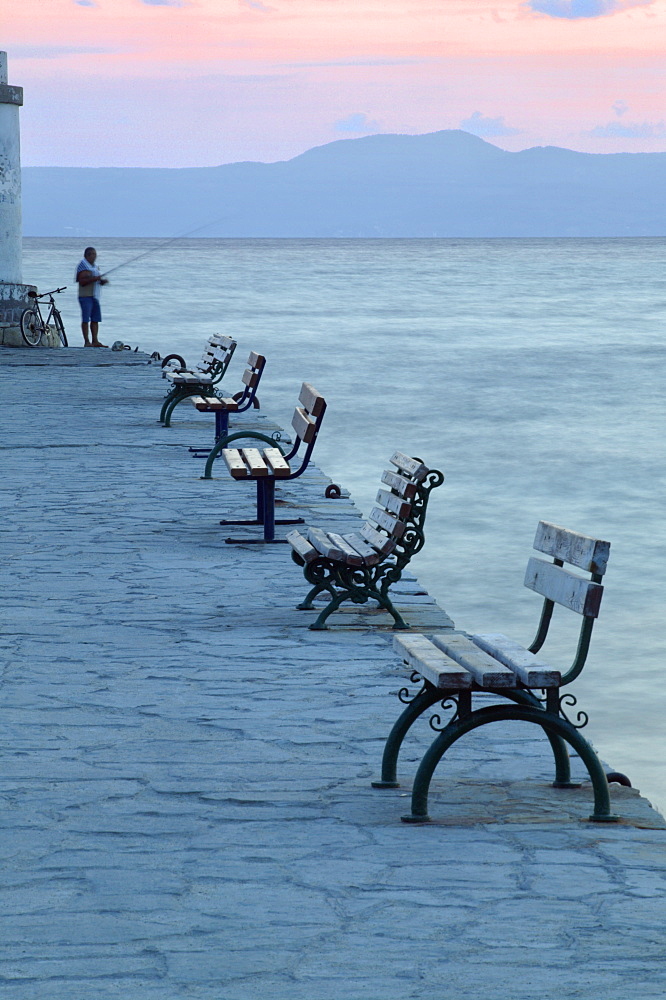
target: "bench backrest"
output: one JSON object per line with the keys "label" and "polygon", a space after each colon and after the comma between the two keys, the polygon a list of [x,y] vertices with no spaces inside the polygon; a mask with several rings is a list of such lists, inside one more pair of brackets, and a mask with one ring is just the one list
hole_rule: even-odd
{"label": "bench backrest", "polygon": [[246,387],[250,390],[257,387],[261,378],[266,362],[265,356],[256,353],[252,351],[249,355],[246,367],[242,377],[242,381]]}
{"label": "bench backrest", "polygon": [[[253,404],[266,362],[266,357],[251,350],[246,365],[246,367],[241,379],[244,387],[242,393],[238,393],[233,397],[237,404],[239,413],[249,409]],[[256,401],[255,406],[260,406]]]}
{"label": "bench backrest", "polygon": [[362,537],[377,551],[383,555],[395,554],[397,564],[403,567],[424,544],[424,523],[430,491],[444,481],[444,475],[436,470],[431,470],[417,458],[413,458],[396,451],[389,460],[396,470],[388,469],[383,473],[381,483],[390,489],[380,488],[367,522],[361,530]]}
{"label": "bench backrest", "polygon": [[295,441],[291,451],[285,457],[286,462],[292,460],[299,450],[301,442],[305,444],[306,448],[300,469],[288,478],[295,478],[304,472],[307,466],[318,435],[327,405],[325,399],[311,384],[303,382],[298,400],[301,405],[297,405],[291,423],[296,435]]}
{"label": "bench backrest", "polygon": [[213,384],[220,382],[225,374],[235,351],[237,343],[233,338],[227,337],[218,337],[216,343],[210,347],[204,355],[204,358],[209,358],[208,365],[209,363],[208,373],[213,377]]}
{"label": "bench backrest", "polygon": [[[579,675],[584,665],[594,622],[598,616],[604,587],[600,584],[609,559],[610,543],[571,531],[548,522],[542,521],[538,523],[533,549],[552,557],[552,562],[534,557],[529,558],[524,581],[526,587],[545,597],[539,629],[529,650],[536,653],[545,643],[555,603],[583,616],[577,652],[572,667],[562,678],[562,684],[568,683]],[[564,567],[564,562],[590,574],[588,579]]]}

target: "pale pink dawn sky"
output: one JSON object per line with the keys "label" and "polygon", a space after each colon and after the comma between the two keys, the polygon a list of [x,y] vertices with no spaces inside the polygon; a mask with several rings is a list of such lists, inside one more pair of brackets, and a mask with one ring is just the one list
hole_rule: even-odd
{"label": "pale pink dawn sky", "polygon": [[509,151],[550,144],[591,152],[666,151],[666,97],[665,78],[666,0],[211,0],[0,0],[0,47],[9,53],[9,82],[24,87],[25,105],[21,113],[23,165],[104,166],[205,166],[244,160],[278,161],[329,141],[381,132],[418,133],[462,127]]}

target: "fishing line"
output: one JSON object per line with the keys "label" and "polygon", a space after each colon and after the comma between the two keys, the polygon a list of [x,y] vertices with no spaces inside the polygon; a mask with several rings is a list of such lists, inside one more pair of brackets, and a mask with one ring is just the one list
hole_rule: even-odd
{"label": "fishing line", "polygon": [[150,249],[104,272],[100,277],[103,278],[112,273],[151,254],[163,249],[167,246],[176,241],[188,237],[220,222],[224,221],[225,216],[191,230],[176,235],[164,241],[157,246]]}

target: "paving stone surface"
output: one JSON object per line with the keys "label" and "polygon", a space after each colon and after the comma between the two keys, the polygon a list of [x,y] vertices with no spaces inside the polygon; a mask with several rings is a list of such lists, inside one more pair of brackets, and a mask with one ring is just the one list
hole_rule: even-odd
{"label": "paving stone surface", "polygon": [[[203,463],[186,449],[212,438],[212,420],[183,403],[168,430],[156,423],[165,386],[145,355],[0,349],[2,405],[2,719],[4,750],[0,786],[0,995],[11,1000],[169,1000],[182,997],[197,1000],[418,1000],[436,995],[495,1000],[663,998],[666,867],[665,822],[635,790],[613,786],[614,809],[624,817],[621,825],[590,825],[591,789],[552,790],[547,744],[528,725],[498,726],[470,734],[440,766],[432,786],[430,826],[401,825],[416,764],[433,734],[423,720],[400,759],[403,788],[381,791],[370,788],[406,677],[390,646],[390,618],[362,607],[335,616],[330,632],[310,632],[311,613],[295,610],[307,587],[286,546],[225,546],[219,517],[253,515],[251,490],[224,477],[202,482]],[[351,531],[359,515],[348,496],[325,499],[326,478],[316,467],[280,491],[281,507],[320,525]],[[400,584],[399,607],[416,628],[429,633],[453,626],[411,574]],[[255,412],[241,425],[271,432],[278,426]],[[286,427],[294,402],[285,400],[285,413],[273,415]]]}

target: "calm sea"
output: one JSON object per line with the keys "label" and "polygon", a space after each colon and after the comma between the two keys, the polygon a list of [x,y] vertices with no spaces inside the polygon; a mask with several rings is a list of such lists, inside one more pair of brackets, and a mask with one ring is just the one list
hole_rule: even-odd
{"label": "calm sea", "polygon": [[[234,364],[238,377],[250,348],[268,355],[261,406],[286,426],[300,382],[307,379],[326,395],[330,406],[317,450],[317,463],[351,493],[367,514],[380,473],[394,448],[418,456],[446,473],[446,485],[432,496],[426,548],[413,568],[461,629],[505,632],[527,643],[531,641],[540,602],[521,583],[539,518],[612,541],[606,592],[586,671],[575,686],[580,706],[590,712],[589,735],[607,762],[625,773],[662,811],[666,807],[664,655],[660,637],[664,622],[666,548],[664,531],[666,239],[184,240],[160,247],[160,240],[25,240],[24,278],[44,290],[68,283],[61,305],[71,343],[81,343],[73,270],[87,242],[95,242],[104,271],[159,247],[114,273],[103,295],[103,342],[119,339],[147,351],[178,352],[195,362],[208,335],[222,330],[240,342]],[[555,664],[569,656],[572,635],[566,630],[547,647]]]}

